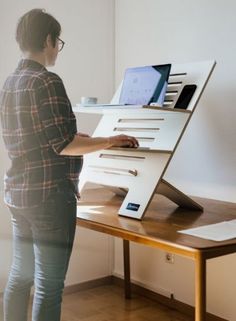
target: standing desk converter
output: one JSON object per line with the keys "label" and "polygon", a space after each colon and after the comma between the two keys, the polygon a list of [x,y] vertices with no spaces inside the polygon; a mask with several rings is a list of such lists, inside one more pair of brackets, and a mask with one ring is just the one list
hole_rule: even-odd
{"label": "standing desk converter", "polygon": [[[118,212],[120,215],[141,220],[144,216],[147,209],[155,193],[164,195],[180,206],[190,208],[197,210],[202,210],[202,206],[167,181],[165,175],[182,138],[191,119],[201,96],[205,88],[215,66],[215,61],[205,61],[200,62],[181,64],[172,64],[163,107],[145,106],[134,106],[128,107],[124,106],[118,109],[104,108],[102,117],[93,135],[96,137],[104,137],[124,134],[136,137],[139,143],[139,148],[117,148],[113,147],[86,155],[83,170],[80,176],[80,192],[88,181],[100,185],[107,186],[116,193],[125,196]],[[186,86],[196,86],[196,90],[192,98],[186,108],[181,108],[178,103],[180,97]],[[91,110],[91,106],[83,109],[83,111]],[[118,92],[115,96],[119,97],[119,88]]]}

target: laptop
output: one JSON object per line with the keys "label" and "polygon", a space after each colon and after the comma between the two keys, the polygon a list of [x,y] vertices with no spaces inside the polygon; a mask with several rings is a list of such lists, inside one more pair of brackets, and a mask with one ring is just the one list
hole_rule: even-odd
{"label": "laptop", "polygon": [[171,66],[171,64],[164,64],[162,65],[158,65],[138,67],[134,67],[126,69],[123,80],[112,100],[110,104],[99,104],[89,105],[87,106],[104,107],[131,107],[135,105],[149,105],[153,103],[157,106],[162,107],[164,102]]}
{"label": "laptop", "polygon": [[119,105],[150,105],[152,102],[160,106],[163,106],[165,96],[171,67],[171,64],[166,64],[164,65],[159,65],[139,67],[130,68],[126,69],[122,86],[119,99]]}

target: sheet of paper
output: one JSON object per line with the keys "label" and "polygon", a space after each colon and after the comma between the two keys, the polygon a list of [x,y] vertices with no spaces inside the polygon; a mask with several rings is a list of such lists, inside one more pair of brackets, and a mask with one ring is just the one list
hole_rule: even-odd
{"label": "sheet of paper", "polygon": [[219,223],[202,226],[195,228],[177,231],[180,233],[194,236],[210,240],[217,241],[222,241],[229,240],[235,238],[236,238],[236,219],[234,220],[221,222]]}

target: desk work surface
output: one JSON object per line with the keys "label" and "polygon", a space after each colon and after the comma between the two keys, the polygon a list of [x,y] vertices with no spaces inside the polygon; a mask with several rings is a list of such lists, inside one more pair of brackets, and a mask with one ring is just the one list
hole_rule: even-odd
{"label": "desk work surface", "polygon": [[182,234],[178,232],[180,230],[236,219],[236,204],[232,203],[196,197],[192,198],[205,207],[203,212],[181,208],[164,197],[160,195],[155,195],[143,220],[141,221],[120,216],[118,216],[118,210],[122,201],[122,197],[116,195],[112,192],[105,188],[98,188],[84,190],[78,203],[77,218],[77,225],[126,239],[132,241],[153,246],[156,244],[161,248],[160,244],[172,246],[175,248],[193,250],[193,252],[197,250],[210,250],[222,249],[231,247],[230,253],[236,252],[236,239],[221,242],[217,242]]}

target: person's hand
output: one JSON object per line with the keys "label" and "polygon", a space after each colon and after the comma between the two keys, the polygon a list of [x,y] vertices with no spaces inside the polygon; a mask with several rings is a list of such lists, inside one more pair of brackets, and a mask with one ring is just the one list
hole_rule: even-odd
{"label": "person's hand", "polygon": [[136,138],[132,136],[128,136],[123,134],[119,135],[109,137],[109,141],[111,145],[111,147],[125,147],[136,148],[140,145],[139,144]]}

